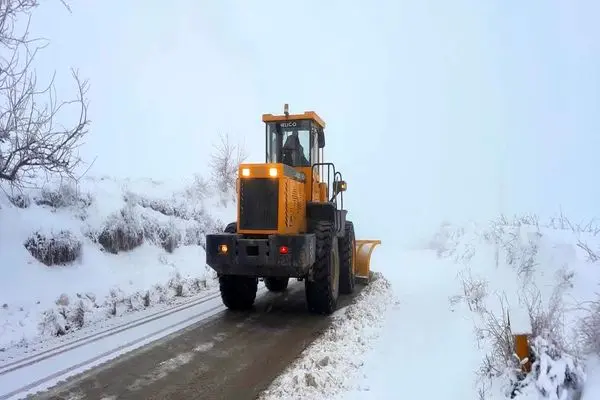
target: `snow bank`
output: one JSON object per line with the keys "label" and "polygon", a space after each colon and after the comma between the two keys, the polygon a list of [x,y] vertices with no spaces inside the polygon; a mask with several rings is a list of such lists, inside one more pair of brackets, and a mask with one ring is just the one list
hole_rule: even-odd
{"label": "snow bank", "polygon": [[108,177],[84,178],[77,184],[66,182],[48,182],[35,189],[12,193],[0,192],[0,349],[25,344],[32,340],[64,334],[103,319],[197,293],[212,285],[214,276],[205,266],[204,235],[208,231],[222,230],[226,222],[234,219],[234,212],[222,196],[216,196],[205,181],[199,177],[187,181],[159,182],[150,179],[138,180],[119,180]]}
{"label": "snow bank", "polygon": [[337,393],[352,387],[362,363],[362,357],[379,335],[387,308],[393,301],[390,283],[381,274],[376,274],[375,279],[358,296],[354,303],[334,313],[332,324],[325,333],[312,343],[288,369],[273,382],[267,390],[262,393],[260,400],[281,399],[317,399],[330,398]]}
{"label": "snow bank", "polygon": [[[584,369],[593,353],[600,353],[600,304],[596,293],[600,277],[599,257],[596,252],[600,250],[600,229],[593,223],[576,226],[563,217],[542,224],[535,215],[510,219],[503,217],[488,224],[475,224],[465,227],[443,225],[428,246],[442,257],[449,258],[463,266],[457,278],[462,289],[448,300],[472,319],[482,355],[482,361],[478,376],[480,398],[553,399],[570,399],[579,396],[585,384],[598,386],[597,377],[590,378]],[[528,331],[531,335],[529,360],[532,364],[532,372],[526,376],[521,371],[520,365],[528,360],[519,360],[514,353],[513,332]],[[589,394],[584,392],[584,399],[598,398]]]}

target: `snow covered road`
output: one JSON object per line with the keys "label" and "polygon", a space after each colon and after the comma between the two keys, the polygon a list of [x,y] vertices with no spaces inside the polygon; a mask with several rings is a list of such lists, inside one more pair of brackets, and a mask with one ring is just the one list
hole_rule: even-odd
{"label": "snow covered road", "polygon": [[[126,323],[101,332],[96,332],[40,352],[0,365],[0,400],[17,399],[53,386],[59,382],[115,358],[212,316],[224,309],[219,294],[215,292],[163,311],[134,319]],[[259,296],[267,290],[262,286],[259,290]]]}
{"label": "snow covered road", "polygon": [[380,338],[375,342],[373,350],[369,352],[361,371],[364,376],[357,383],[356,389],[340,395],[338,399],[351,400],[369,398],[377,399],[410,398],[457,400],[470,400],[475,392],[474,377],[480,361],[473,332],[473,322],[459,312],[453,312],[449,304],[449,297],[457,294],[456,274],[458,269],[451,261],[437,258],[433,251],[406,251],[399,253],[393,265],[383,266],[382,272],[392,285],[398,304],[390,306],[386,314]]}
{"label": "snow covered road", "polygon": [[[160,340],[67,381],[35,398],[70,398],[85,399],[120,398],[148,399],[231,398],[254,398],[309,344],[330,324],[331,317],[312,315],[306,311],[304,283],[292,281],[286,293],[263,293],[266,289],[261,285],[255,311],[235,313],[224,310],[220,297],[209,301],[206,306],[213,316],[197,324],[190,323],[188,327]],[[361,291],[363,285],[357,285],[355,295],[340,297],[340,307],[348,306]]]}

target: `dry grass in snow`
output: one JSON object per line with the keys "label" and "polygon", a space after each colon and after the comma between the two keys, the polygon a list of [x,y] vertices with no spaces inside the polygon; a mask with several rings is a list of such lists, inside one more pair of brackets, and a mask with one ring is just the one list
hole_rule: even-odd
{"label": "dry grass in snow", "polygon": [[[570,400],[582,395],[584,400],[595,398],[584,390],[589,379],[585,369],[589,356],[600,353],[600,302],[596,293],[600,278],[597,252],[600,248],[599,227],[592,222],[585,224],[574,224],[562,215],[543,224],[536,216],[523,216],[510,219],[503,216],[487,225],[473,225],[467,229],[444,224],[430,244],[439,256],[451,258],[465,266],[457,277],[463,289],[449,300],[455,306],[464,305],[463,311],[472,318],[475,328],[475,337],[479,342],[483,357],[478,375],[480,399],[497,399],[501,398]],[[514,352],[513,333],[531,333],[529,358],[520,360]],[[532,372],[528,374],[521,372],[521,365],[527,361],[531,362]]]}

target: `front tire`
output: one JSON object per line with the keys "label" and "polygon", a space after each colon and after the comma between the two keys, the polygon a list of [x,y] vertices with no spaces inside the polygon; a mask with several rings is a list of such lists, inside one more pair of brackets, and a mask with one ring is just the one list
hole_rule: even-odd
{"label": "front tire", "polygon": [[[219,275],[219,285],[223,304],[228,308],[232,310],[248,310],[252,308],[255,302],[258,284],[258,279],[254,277],[230,275]],[[237,224],[233,222],[228,224],[224,230],[225,233],[237,233]]]}
{"label": "front tire", "polygon": [[264,281],[265,285],[269,291],[274,292],[282,292],[286,290],[288,286],[289,282],[289,278],[287,277],[268,277],[264,279]]}
{"label": "front tire", "polygon": [[313,313],[329,315],[336,310],[339,293],[340,262],[339,253],[338,242],[333,223],[323,221],[319,221],[315,226],[314,232],[316,235],[316,259],[308,278],[305,281],[305,289],[307,304],[309,311]]}
{"label": "front tire", "polygon": [[339,240],[340,262],[340,293],[345,294],[349,294],[353,293],[355,286],[355,277],[354,264],[356,247],[355,246],[355,233],[353,223],[350,221],[346,221],[345,226],[345,233],[343,239]]}

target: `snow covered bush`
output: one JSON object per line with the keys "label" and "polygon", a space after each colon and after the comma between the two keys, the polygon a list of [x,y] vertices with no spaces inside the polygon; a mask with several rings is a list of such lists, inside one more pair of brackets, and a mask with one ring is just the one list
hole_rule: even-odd
{"label": "snow covered bush", "polygon": [[[530,346],[530,356],[522,361],[515,353],[514,333],[511,329],[510,317],[505,300],[501,298],[501,312],[498,314],[485,309],[481,313],[483,323],[477,326],[476,330],[479,340],[486,340],[490,351],[485,356],[478,372],[481,397],[485,398],[486,380],[500,386],[499,390],[504,398],[529,398],[530,395],[540,399],[559,400],[574,399],[573,395],[581,390],[586,377],[582,362],[574,346],[568,346],[562,327],[563,313],[561,298],[562,288],[558,285],[546,307],[542,306],[539,291],[533,289],[529,291],[523,300],[526,304],[531,327]],[[531,372],[525,373],[522,369],[522,365],[527,362],[531,362]]]}
{"label": "snow covered bush", "polygon": [[150,217],[143,215],[142,217],[143,221],[144,233],[145,238],[149,241],[162,247],[167,252],[172,253],[175,249],[181,245],[182,239],[182,235],[179,229],[172,219],[165,223],[157,221]]}
{"label": "snow covered bush", "polygon": [[143,242],[144,236],[144,229],[140,218],[133,205],[128,205],[116,213],[110,215],[105,223],[103,228],[97,238],[98,243],[102,246],[104,250],[117,255],[121,251],[129,251],[140,246]]}
{"label": "snow covered bush", "polygon": [[429,248],[435,250],[439,258],[440,257],[448,257],[454,254],[462,236],[464,233],[464,229],[454,226],[446,222],[442,224],[429,243]]}
{"label": "snow covered bush", "polygon": [[203,200],[207,198],[211,193],[210,184],[205,178],[198,174],[195,174],[193,183],[185,189],[185,195],[188,200]]}
{"label": "snow covered bush", "polygon": [[24,245],[31,255],[39,261],[48,266],[57,265],[64,265],[74,261],[79,258],[81,254],[82,244],[70,231],[61,231],[57,233],[52,233],[48,236],[36,231],[31,237],[27,239]]}
{"label": "snow covered bush", "polygon": [[184,207],[182,208],[174,206],[174,200],[158,199],[151,199],[137,194],[129,193],[128,196],[130,200],[138,204],[142,207],[150,209],[166,216],[175,216],[184,219],[188,219],[186,211]]}
{"label": "snow covered bush", "polygon": [[584,350],[588,352],[594,353],[600,356],[600,294],[597,294],[596,299],[590,303],[589,307],[586,307],[586,314],[579,322],[579,331],[581,343]]}
{"label": "snow covered bush", "polygon": [[[198,200],[208,195],[210,191],[206,188],[207,183],[197,176],[194,184],[186,189],[183,193],[175,194],[170,199],[152,199],[145,196],[129,192],[125,196],[128,202],[171,218],[169,223],[163,224],[144,215],[144,234],[151,242],[161,246],[169,252],[182,244],[186,245],[196,245],[205,246],[205,235],[209,232],[218,232],[224,229],[223,222],[212,217]],[[174,222],[177,218],[188,222],[183,228],[177,229]]]}
{"label": "snow covered bush", "polygon": [[28,208],[31,204],[31,200],[29,196],[27,194],[21,193],[19,194],[13,195],[9,195],[8,198],[11,203],[15,206],[22,209]]}
{"label": "snow covered bush", "polygon": [[119,288],[112,288],[102,303],[97,303],[94,295],[90,293],[82,294],[76,294],[76,300],[72,301],[67,294],[60,295],[53,308],[48,309],[42,313],[42,317],[38,325],[38,332],[42,337],[55,336],[61,336],[81,328],[89,324],[107,317],[112,318],[124,315],[124,314],[141,310],[157,304],[170,303],[178,298],[192,296],[210,287],[210,283],[206,278],[182,277],[180,273],[175,273],[169,280],[162,284],[156,284],[149,290],[127,293]]}
{"label": "snow covered bush", "polygon": [[70,299],[66,294],[62,294],[56,301],[56,307],[45,311],[38,325],[38,330],[42,336],[60,336],[64,335],[70,331],[82,328],[85,324],[87,320],[87,316],[95,309],[99,307],[95,304],[95,297],[91,295],[85,295],[77,294],[77,302],[71,303]]}
{"label": "snow covered bush", "polygon": [[462,300],[466,302],[470,311],[483,312],[484,308],[484,300],[488,293],[488,283],[486,280],[479,278],[474,278],[470,268],[459,272],[459,277],[462,283],[463,293],[454,297],[452,301],[455,302]]}
{"label": "snow covered bush", "polygon": [[512,398],[533,395],[540,399],[557,400],[575,400],[581,391],[586,380],[586,376],[581,360],[563,351],[550,341],[540,335],[532,339],[531,348],[534,359],[530,373],[522,379],[519,375],[520,370],[505,370],[505,377],[511,384],[505,388],[505,396]]}
{"label": "snow covered bush", "polygon": [[51,189],[47,188],[43,188],[35,199],[35,203],[38,205],[45,205],[56,209],[68,207],[77,207],[84,208],[90,206],[92,203],[92,196],[88,193],[80,193],[75,186],[75,185],[63,182],[56,188]]}
{"label": "snow covered bush", "polygon": [[[464,231],[447,224],[441,227],[431,242],[438,255],[451,258],[466,265],[459,275],[462,292],[450,298],[453,307],[463,300],[473,314],[476,336],[484,354],[478,373],[480,398],[558,399],[562,400],[575,399],[582,388],[585,378],[582,350],[600,352],[600,300],[592,302],[576,332],[573,325],[578,319],[568,302],[576,300],[568,294],[583,295],[577,292],[568,293],[588,277],[589,271],[576,269],[585,265],[582,261],[587,255],[589,263],[600,260],[594,246],[588,246],[585,240],[598,244],[594,238],[600,231],[594,223],[574,224],[562,215],[543,224],[535,214],[511,217],[501,216],[486,226],[477,224]],[[529,333],[529,357],[522,361],[515,353],[514,333]],[[522,367],[527,360],[531,366],[531,372],[525,373]],[[572,236],[555,230],[572,231]],[[584,346],[576,346],[578,336]],[[486,278],[477,277],[471,270]]]}

